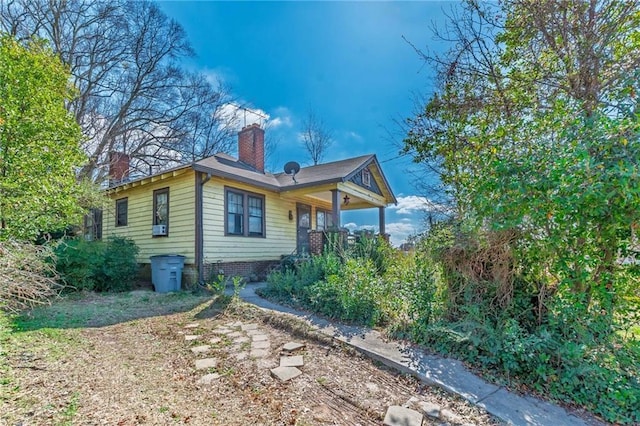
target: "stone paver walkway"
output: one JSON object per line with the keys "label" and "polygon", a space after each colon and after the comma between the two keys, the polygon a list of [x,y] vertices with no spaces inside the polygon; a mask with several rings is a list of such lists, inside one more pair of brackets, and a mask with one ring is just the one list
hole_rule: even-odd
{"label": "stone paver walkway", "polygon": [[[471,372],[458,360],[426,354],[418,348],[398,342],[385,340],[378,332],[364,327],[350,326],[334,323],[309,313],[282,306],[263,299],[256,295],[255,290],[267,283],[251,283],[241,290],[240,297],[245,301],[264,309],[289,314],[305,321],[321,332],[349,345],[373,359],[404,373],[410,374],[428,383],[435,384],[452,393],[459,395],[509,424],[518,425],[532,425],[579,426],[588,425],[585,421],[571,414],[561,407],[533,397],[517,395],[502,387],[491,384]],[[436,418],[447,421],[453,421],[454,413],[433,406],[422,409],[423,414]],[[248,324],[239,326],[243,331],[252,333],[252,337],[261,335],[256,324]],[[278,377],[274,370],[297,367],[278,367],[271,370],[273,376]],[[295,346],[287,344],[282,350],[295,350]],[[285,374],[279,380],[289,380]],[[288,369],[289,374],[295,375],[294,371]],[[399,412],[395,407],[392,411]],[[251,349],[256,351],[264,349]]]}
{"label": "stone paver walkway", "polygon": [[[213,346],[230,341],[230,350],[237,361],[243,361],[248,359],[259,360],[268,357],[271,353],[271,344],[269,336],[257,323],[232,322],[209,330],[197,323],[190,323],[183,327],[191,333],[184,336],[187,344],[198,342],[209,336],[209,345],[200,344],[189,348],[195,356],[205,355],[212,351]],[[272,375],[283,382],[290,380],[302,374],[298,367],[302,367],[304,364],[302,355],[280,357],[280,366],[271,370]],[[209,372],[203,375],[197,382],[203,385],[209,385],[223,375],[215,371],[219,361],[215,358],[208,357],[195,359],[194,364],[196,370],[205,370]],[[283,346],[283,351],[290,353],[305,347],[304,343],[294,342],[288,342]],[[177,331],[182,335],[185,331]]]}

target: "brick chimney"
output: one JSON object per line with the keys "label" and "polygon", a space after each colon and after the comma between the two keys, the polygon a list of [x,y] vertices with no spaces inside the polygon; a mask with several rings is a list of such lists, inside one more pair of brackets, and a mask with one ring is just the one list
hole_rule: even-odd
{"label": "brick chimney", "polygon": [[259,172],[264,173],[264,130],[256,123],[245,127],[238,132],[238,157],[240,161],[251,166]]}
{"label": "brick chimney", "polygon": [[128,180],[129,175],[130,163],[130,158],[127,154],[120,152],[109,152],[109,180],[110,184],[118,184],[124,181]]}

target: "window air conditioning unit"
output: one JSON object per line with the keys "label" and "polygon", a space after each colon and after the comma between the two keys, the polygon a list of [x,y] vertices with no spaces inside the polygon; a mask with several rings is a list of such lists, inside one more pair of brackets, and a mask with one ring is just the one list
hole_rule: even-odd
{"label": "window air conditioning unit", "polygon": [[166,225],[153,225],[152,228],[152,235],[155,236],[166,236],[167,234],[167,229]]}

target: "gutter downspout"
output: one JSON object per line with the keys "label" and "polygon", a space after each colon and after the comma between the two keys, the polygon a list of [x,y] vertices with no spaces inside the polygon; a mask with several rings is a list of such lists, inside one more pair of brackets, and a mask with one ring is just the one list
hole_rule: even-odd
{"label": "gutter downspout", "polygon": [[197,279],[197,284],[203,284],[205,281],[203,277],[204,275],[204,262],[203,255],[204,257],[203,242],[203,187],[211,178],[211,174],[208,172],[203,180],[203,173],[196,171],[195,188],[195,250],[195,264],[198,276]]}

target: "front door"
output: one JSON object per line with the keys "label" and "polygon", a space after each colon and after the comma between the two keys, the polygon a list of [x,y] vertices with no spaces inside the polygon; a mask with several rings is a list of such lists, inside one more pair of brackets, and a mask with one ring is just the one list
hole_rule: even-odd
{"label": "front door", "polygon": [[309,231],[311,228],[311,207],[307,205],[299,204],[297,206],[297,250],[298,254],[309,253]]}

